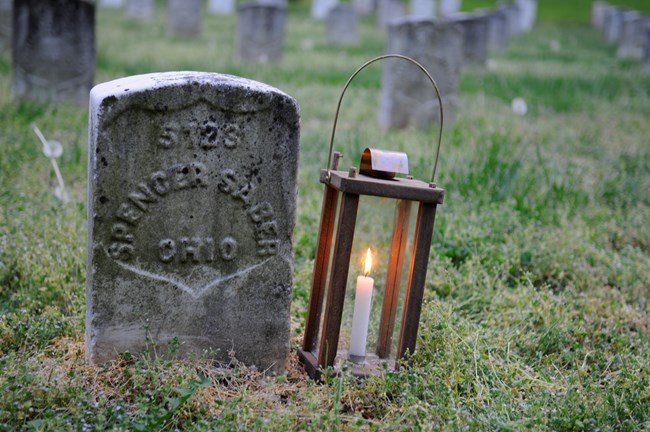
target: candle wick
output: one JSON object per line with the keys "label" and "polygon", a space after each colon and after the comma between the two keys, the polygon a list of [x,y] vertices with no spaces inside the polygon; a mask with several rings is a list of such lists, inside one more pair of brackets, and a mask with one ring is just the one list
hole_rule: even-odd
{"label": "candle wick", "polygon": [[364,277],[368,277],[369,275],[369,271],[364,271]]}

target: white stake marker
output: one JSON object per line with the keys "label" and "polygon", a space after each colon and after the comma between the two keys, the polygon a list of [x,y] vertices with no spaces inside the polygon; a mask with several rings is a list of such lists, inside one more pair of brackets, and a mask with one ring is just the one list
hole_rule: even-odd
{"label": "white stake marker", "polygon": [[62,155],[63,149],[62,144],[57,141],[47,141],[41,132],[35,124],[32,124],[31,127],[40,140],[43,146],[43,154],[50,159],[56,175],[59,185],[55,188],[54,195],[63,202],[69,202],[69,196],[66,191],[62,175],[55,159]]}

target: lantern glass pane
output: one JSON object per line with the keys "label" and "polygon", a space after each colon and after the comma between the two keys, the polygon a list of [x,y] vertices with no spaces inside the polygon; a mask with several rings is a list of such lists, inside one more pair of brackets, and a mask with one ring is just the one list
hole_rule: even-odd
{"label": "lantern glass pane", "polygon": [[[399,201],[379,197],[361,196],[359,206],[352,249],[338,349],[339,353],[347,353],[350,347],[358,277],[363,274],[368,247],[371,251],[372,265],[368,276],[374,279],[366,346],[366,354],[376,354],[378,341],[380,337],[380,326],[387,286],[391,285],[386,278],[391,276],[395,279],[395,272],[388,271],[391,264],[395,265],[399,249],[395,244],[394,236],[395,224],[400,225],[397,213]],[[402,273],[397,279],[399,288],[394,309],[394,322],[390,346],[390,357],[394,357],[398,341],[405,290],[408,279],[408,275],[417,208],[417,203],[406,202],[407,204],[401,204],[402,209],[410,207],[410,213],[402,214],[404,220],[402,254]]]}

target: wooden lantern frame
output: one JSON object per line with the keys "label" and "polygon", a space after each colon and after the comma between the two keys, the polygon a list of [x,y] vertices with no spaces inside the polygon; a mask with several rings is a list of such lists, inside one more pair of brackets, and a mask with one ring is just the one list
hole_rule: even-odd
{"label": "wooden lantern frame", "polygon": [[[334,366],[337,355],[345,294],[360,196],[373,196],[397,199],[388,268],[380,321],[376,355],[367,356],[365,365],[352,368],[355,375],[364,376],[378,372],[380,363],[391,363],[390,354],[399,296],[401,278],[405,256],[412,202],[419,202],[400,332],[393,368],[399,368],[399,361],[408,353],[413,353],[415,349],[430,249],[437,205],[443,203],[444,191],[434,183],[442,134],[443,117],[442,102],[437,85],[427,70],[419,63],[408,57],[395,54],[388,54],[370,60],[360,67],[348,80],[339,99],[332,130],[327,169],[320,171],[320,180],[325,186],[308,312],[302,346],[298,350],[299,360],[312,378],[319,381],[323,369]],[[425,74],[435,89],[440,109],[440,127],[432,177],[429,183],[408,178],[382,179],[358,174],[354,167],[347,171],[338,171],[339,153],[333,153],[333,144],[338,117],[343,96],[354,77],[366,67],[375,62],[388,58],[396,58],[411,62]],[[328,287],[322,329],[320,329],[326,285]]]}

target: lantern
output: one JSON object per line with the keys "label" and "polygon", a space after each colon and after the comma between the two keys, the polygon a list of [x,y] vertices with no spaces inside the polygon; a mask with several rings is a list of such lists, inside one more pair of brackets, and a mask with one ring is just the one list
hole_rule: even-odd
{"label": "lantern", "polygon": [[[408,353],[413,353],[415,348],[436,210],[437,205],[443,203],[444,191],[434,183],[442,133],[443,115],[441,98],[436,83],[424,67],[411,58],[389,53],[366,62],[349,78],[339,98],[331,135],[327,169],[321,170],[320,180],[325,186],[307,319],[302,347],[298,351],[299,360],[313,379],[319,380],[323,369],[334,366],[337,356],[351,360],[352,372],[358,376],[368,376],[386,367],[382,363],[394,368],[399,367],[399,361]],[[440,129],[431,182],[426,182],[407,177],[396,177],[396,173],[407,173],[407,159],[406,154],[367,148],[363,153],[359,171],[354,167],[347,171],[338,171],[340,153],[333,151],[333,143],[341,103],[346,90],[356,75],[372,63],[388,58],[396,58],[411,62],[423,72],[434,87],[440,108]],[[368,325],[369,303],[374,281],[367,273],[357,279],[357,295],[353,320],[350,353],[339,353],[338,348],[345,294],[360,196],[374,196],[395,200],[395,214],[380,317],[376,353],[365,356],[365,335]],[[403,267],[405,260],[410,215],[414,202],[418,205],[417,215],[405,293],[397,351],[393,357],[390,352],[397,313]]]}

